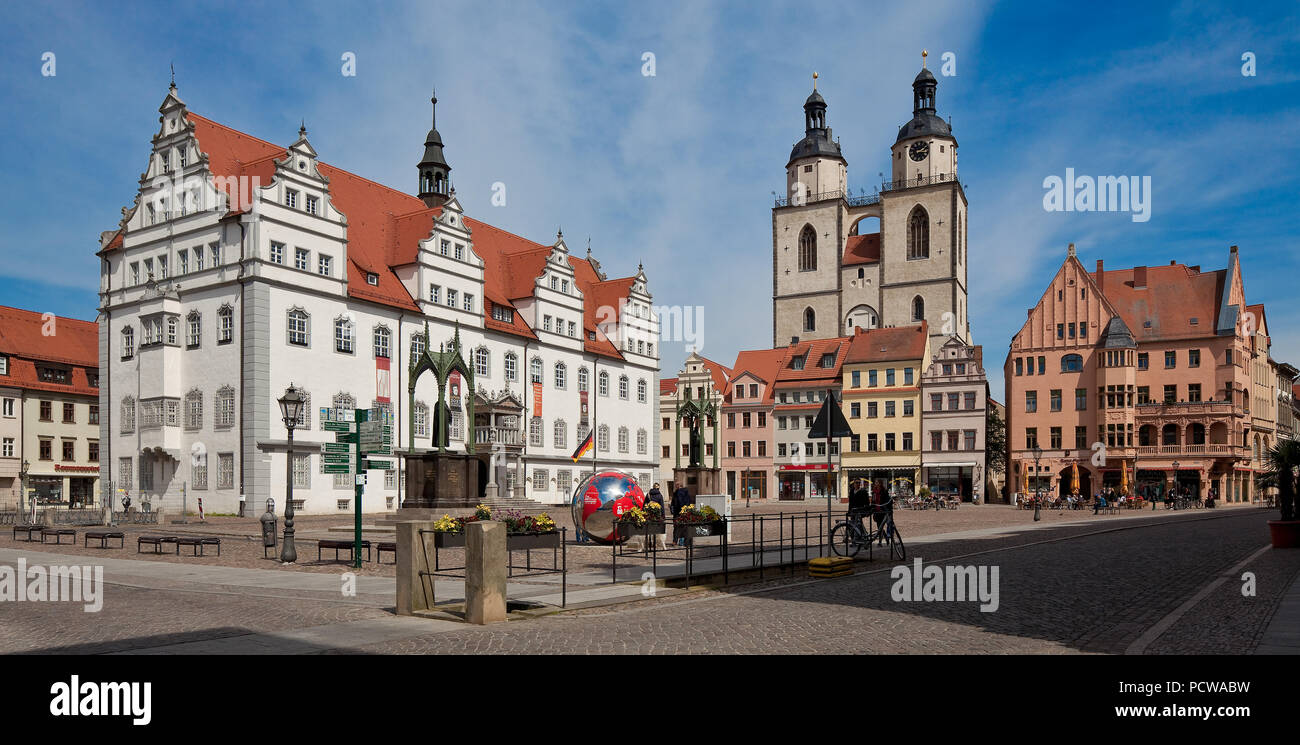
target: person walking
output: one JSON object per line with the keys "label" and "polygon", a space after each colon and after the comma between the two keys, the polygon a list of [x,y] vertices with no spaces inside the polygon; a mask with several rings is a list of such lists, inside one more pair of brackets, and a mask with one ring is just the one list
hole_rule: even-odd
{"label": "person walking", "polygon": [[[683,484],[674,491],[671,501],[672,513],[675,519],[684,506],[693,504],[694,500],[689,491]],[[677,545],[685,546],[685,537],[680,537],[676,540]]]}

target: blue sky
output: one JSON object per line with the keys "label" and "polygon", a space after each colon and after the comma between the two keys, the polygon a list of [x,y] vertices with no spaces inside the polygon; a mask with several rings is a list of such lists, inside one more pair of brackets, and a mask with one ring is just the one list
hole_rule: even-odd
{"label": "blue sky", "polygon": [[[816,69],[854,189],[876,189],[898,126],[911,117],[911,82],[926,47],[934,69],[945,51],[956,55],[956,75],[940,77],[938,105],[961,145],[960,170],[969,201],[970,303],[974,340],[982,342],[996,398],[1007,345],[1073,241],[1086,267],[1102,257],[1109,268],[1180,261],[1210,270],[1225,267],[1229,244],[1240,245],[1248,300],[1266,303],[1276,358],[1300,363],[1300,309],[1292,302],[1300,251],[1295,195],[1300,184],[1300,21],[1295,3],[1087,3],[693,3],[385,2],[361,13],[356,3],[21,4],[8,8],[0,36],[0,87],[7,112],[0,124],[0,303],[87,319],[95,317],[98,234],[116,227],[121,207],[133,201],[173,62],[180,92],[192,110],[262,138],[288,145],[305,118],[313,145],[327,162],[413,192],[432,86],[439,92],[439,123],[459,196],[471,215],[545,243],[563,226],[570,247],[583,251],[588,238],[610,276],[628,275],[643,261],[658,305],[704,305],[702,353],[729,364],[738,350],[771,342],[771,191],[781,189],[790,146],[803,135],[802,104]],[[1042,179],[1070,168],[1081,174],[1151,176],[1151,220],[1135,224],[1126,213],[1044,212]],[[665,343],[663,373],[674,375],[684,355],[682,343]],[[356,76],[340,74],[344,52],[356,54]],[[506,206],[491,205],[493,183],[506,184]],[[41,76],[42,54],[55,53],[55,76]],[[655,76],[642,76],[644,52],[655,54]],[[1255,54],[1255,76],[1241,74],[1245,52]]]}

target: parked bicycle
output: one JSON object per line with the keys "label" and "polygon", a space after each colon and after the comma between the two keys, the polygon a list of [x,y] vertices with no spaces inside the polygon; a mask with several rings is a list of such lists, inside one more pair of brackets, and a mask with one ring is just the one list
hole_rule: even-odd
{"label": "parked bicycle", "polygon": [[851,513],[849,518],[833,527],[830,535],[832,550],[839,556],[854,557],[865,546],[871,555],[875,545],[888,545],[890,558],[894,560],[906,560],[905,546],[893,519],[892,512],[886,504],[878,508],[884,513],[880,523],[876,523],[872,511],[861,514]]}

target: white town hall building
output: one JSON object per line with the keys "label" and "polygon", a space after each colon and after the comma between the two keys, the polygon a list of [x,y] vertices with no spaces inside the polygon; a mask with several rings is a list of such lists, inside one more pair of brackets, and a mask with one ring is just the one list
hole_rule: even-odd
{"label": "white town hall building", "polygon": [[[415,197],[320,162],[303,129],[288,148],[260,140],[188,111],[173,84],[166,97],[139,193],[116,230],[102,234],[99,320],[101,459],[107,495],[150,496],[155,508],[180,509],[183,487],[191,510],[201,498],[206,512],[262,511],[269,496],[282,506],[288,476],[287,435],[276,400],[294,383],[310,398],[295,434],[294,499],[308,515],[353,509],[353,478],[323,472],[320,445],[335,438],[323,425],[348,408],[385,408],[392,421],[394,451],[430,448],[438,389],[432,375],[420,377],[414,410],[407,404],[411,349],[448,344],[458,330],[464,356],[474,368],[476,391],[449,390],[451,449],[462,450],[467,437],[498,454],[488,493],[564,504],[593,459],[574,464],[569,455],[594,425],[598,464],[632,472],[646,489],[658,475],[657,408],[658,330],[644,273],[608,280],[593,257],[572,256],[561,234],[547,246],[466,217],[454,193],[436,126],[428,132]],[[403,484],[396,457],[388,470],[370,470],[362,507],[367,513],[397,509]],[[463,395],[475,395],[474,422],[466,422]],[[408,442],[409,416],[414,418],[415,443]]]}

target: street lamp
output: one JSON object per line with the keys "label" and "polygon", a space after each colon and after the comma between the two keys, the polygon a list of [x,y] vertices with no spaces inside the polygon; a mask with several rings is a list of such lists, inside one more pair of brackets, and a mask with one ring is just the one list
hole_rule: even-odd
{"label": "street lamp", "polygon": [[1170,503],[1173,508],[1177,510],[1177,477],[1180,463],[1176,460],[1172,461],[1173,475],[1171,481],[1171,491],[1166,500],[1171,500]]}
{"label": "street lamp", "polygon": [[1033,449],[1035,457],[1035,496],[1034,521],[1041,521],[1041,503],[1042,493],[1040,485],[1041,474],[1040,471],[1040,463],[1042,452],[1042,448],[1036,443]]}
{"label": "street lamp", "polygon": [[25,514],[25,499],[27,492],[27,479],[30,468],[30,460],[24,459],[20,468],[19,518],[20,521]]}
{"label": "street lamp", "polygon": [[278,400],[282,413],[288,437],[286,472],[287,492],[285,511],[284,541],[281,557],[282,562],[288,564],[296,562],[296,550],[294,542],[293,510],[293,435],[301,413],[304,401],[300,391],[291,383],[284,395]]}

